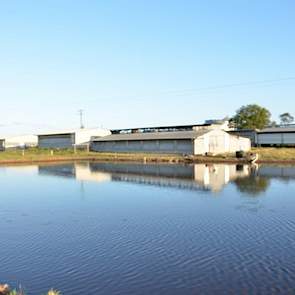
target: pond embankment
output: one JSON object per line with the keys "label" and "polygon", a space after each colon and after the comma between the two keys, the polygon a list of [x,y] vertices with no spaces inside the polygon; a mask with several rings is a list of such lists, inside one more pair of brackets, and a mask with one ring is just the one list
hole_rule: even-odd
{"label": "pond embankment", "polygon": [[[35,149],[19,150],[8,150],[0,153],[0,165],[15,164],[25,164],[45,162],[87,161],[124,162],[162,163],[249,163],[246,158],[237,159],[234,154],[229,154],[201,156],[180,155],[162,154],[124,153],[100,153],[83,151],[63,150],[50,150],[33,148]],[[257,163],[278,163],[295,164],[295,148],[255,148],[250,152],[259,154],[259,156]]]}

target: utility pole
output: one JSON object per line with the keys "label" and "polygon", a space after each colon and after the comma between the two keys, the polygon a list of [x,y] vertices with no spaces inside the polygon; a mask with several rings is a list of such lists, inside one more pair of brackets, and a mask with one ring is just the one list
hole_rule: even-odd
{"label": "utility pole", "polygon": [[78,112],[80,116],[80,128],[83,129],[84,129],[83,118],[84,110],[82,109],[81,108]]}

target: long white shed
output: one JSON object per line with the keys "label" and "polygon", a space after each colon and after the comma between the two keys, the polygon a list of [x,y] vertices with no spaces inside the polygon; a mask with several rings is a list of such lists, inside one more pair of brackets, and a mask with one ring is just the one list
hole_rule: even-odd
{"label": "long white shed", "polygon": [[94,137],[92,138],[90,148],[92,151],[103,152],[141,152],[152,153],[183,154],[200,155],[208,153],[217,154],[235,152],[240,150],[247,151],[251,149],[251,144],[250,139],[232,135],[220,129],[201,129],[203,130],[183,131],[159,132],[148,132],[124,134],[114,134],[100,138]]}
{"label": "long white shed", "polygon": [[267,128],[257,132],[257,145],[260,146],[295,146],[295,128],[285,127],[279,127],[275,128]]}

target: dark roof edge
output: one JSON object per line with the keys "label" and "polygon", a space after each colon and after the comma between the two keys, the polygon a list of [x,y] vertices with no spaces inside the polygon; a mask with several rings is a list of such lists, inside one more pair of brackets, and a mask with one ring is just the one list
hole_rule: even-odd
{"label": "dark roof edge", "polygon": [[125,131],[130,130],[147,129],[158,129],[175,128],[184,128],[195,127],[210,126],[213,124],[205,123],[207,124],[203,123],[205,124],[195,124],[181,125],[177,125],[159,126],[154,126],[140,127],[126,128],[112,129],[110,130],[111,132],[116,131]]}
{"label": "dark roof edge", "polygon": [[257,132],[257,133],[262,134],[269,134],[284,133],[295,133],[295,128],[293,131],[287,130],[289,131],[278,130],[280,131],[264,131],[262,130]]}

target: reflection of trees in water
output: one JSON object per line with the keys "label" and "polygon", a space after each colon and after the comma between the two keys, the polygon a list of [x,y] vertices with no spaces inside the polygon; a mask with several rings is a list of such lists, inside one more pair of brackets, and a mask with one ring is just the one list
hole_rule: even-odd
{"label": "reflection of trees in water", "polygon": [[249,194],[253,196],[256,196],[262,193],[266,192],[270,184],[270,179],[264,177],[258,176],[252,173],[249,177],[242,178],[238,178],[233,182],[236,184],[237,188],[241,193],[245,193]]}

